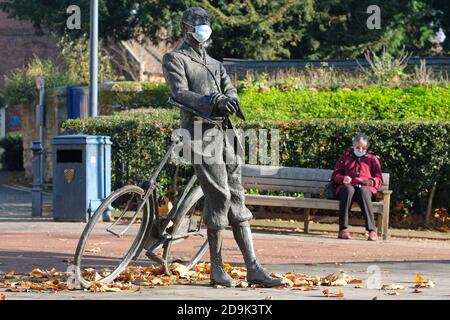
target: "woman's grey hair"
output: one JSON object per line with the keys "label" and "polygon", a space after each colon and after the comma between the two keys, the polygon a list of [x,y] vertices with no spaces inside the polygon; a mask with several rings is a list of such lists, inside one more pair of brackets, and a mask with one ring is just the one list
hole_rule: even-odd
{"label": "woman's grey hair", "polygon": [[353,139],[352,141],[353,145],[362,143],[362,144],[366,145],[366,148],[369,144],[369,137],[364,133],[358,133]]}

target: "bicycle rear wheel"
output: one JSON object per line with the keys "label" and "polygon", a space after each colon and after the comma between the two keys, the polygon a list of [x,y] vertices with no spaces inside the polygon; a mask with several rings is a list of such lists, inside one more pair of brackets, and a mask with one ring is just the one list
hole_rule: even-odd
{"label": "bicycle rear wheel", "polygon": [[[126,268],[136,253],[143,239],[146,228],[151,225],[153,218],[149,200],[145,201],[141,198],[146,194],[144,190],[138,186],[130,185],[118,189],[105,199],[85,227],[78,243],[75,255],[75,271],[78,282],[84,287],[88,288],[93,281],[104,283],[110,283]],[[111,211],[114,223],[104,222],[100,219],[106,211]]]}
{"label": "bicycle rear wheel", "polygon": [[164,244],[162,257],[164,261],[164,270],[166,274],[171,275],[170,264],[176,262],[183,264],[190,270],[198,263],[208,249],[208,244],[206,232],[206,227],[203,222],[202,214],[203,208],[203,192],[201,187],[196,187],[189,193],[177,211],[171,232],[172,238]]}

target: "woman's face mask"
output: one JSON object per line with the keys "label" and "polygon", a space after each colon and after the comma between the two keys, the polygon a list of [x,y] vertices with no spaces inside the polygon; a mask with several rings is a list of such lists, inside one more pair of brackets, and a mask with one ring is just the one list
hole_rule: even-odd
{"label": "woman's face mask", "polygon": [[356,157],[361,157],[363,156],[368,152],[364,151],[362,152],[355,150],[353,151]]}
{"label": "woman's face mask", "polygon": [[362,146],[353,146],[353,153],[354,153],[356,157],[360,157],[364,156],[367,152],[367,150]]}
{"label": "woman's face mask", "polygon": [[194,28],[196,30],[190,34],[192,34],[192,35],[198,42],[203,43],[209,39],[212,33],[212,30],[209,25],[204,24],[204,25],[193,26],[188,24],[187,25]]}

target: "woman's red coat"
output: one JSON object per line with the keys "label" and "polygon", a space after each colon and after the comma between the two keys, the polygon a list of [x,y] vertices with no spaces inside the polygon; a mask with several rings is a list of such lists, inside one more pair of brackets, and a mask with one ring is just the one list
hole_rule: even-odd
{"label": "woman's red coat", "polygon": [[379,159],[373,154],[369,152],[365,155],[359,158],[354,155],[352,151],[346,150],[336,163],[332,176],[332,180],[337,184],[336,191],[338,195],[343,186],[343,181],[345,176],[350,176],[352,179],[352,185],[357,183],[353,180],[358,177],[364,180],[372,180],[373,184],[372,186],[362,186],[362,188],[368,188],[374,195],[380,189],[383,183],[381,167]]}

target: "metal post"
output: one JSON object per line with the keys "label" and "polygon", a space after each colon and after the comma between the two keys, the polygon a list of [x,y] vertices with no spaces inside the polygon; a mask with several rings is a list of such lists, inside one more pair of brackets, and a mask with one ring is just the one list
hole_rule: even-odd
{"label": "metal post", "polygon": [[32,217],[42,217],[42,195],[44,175],[44,138],[45,116],[44,95],[45,97],[45,78],[39,75],[36,79],[36,87],[39,92],[39,103],[36,110],[37,116],[37,124],[39,127],[39,141],[34,141],[32,144],[33,157],[32,164],[33,174],[32,197]]}
{"label": "metal post", "polygon": [[91,0],[90,25],[90,74],[89,97],[89,106],[90,116],[96,117],[98,113],[98,0]]}
{"label": "metal post", "polygon": [[[0,107],[0,143],[6,136],[6,107]],[[4,151],[4,150],[0,145],[0,159],[2,155]]]}
{"label": "metal post", "polygon": [[42,174],[41,170],[43,161],[43,147],[40,141],[34,141],[32,144],[33,157],[32,164],[33,173],[32,196],[32,217],[42,217],[42,182],[43,184],[42,178]]}
{"label": "metal post", "polygon": [[[90,15],[90,74],[89,97],[89,115],[95,118],[98,114],[98,0],[91,0]],[[112,221],[109,210],[103,213],[103,221]]]}
{"label": "metal post", "polygon": [[4,138],[6,135],[6,107],[0,107],[0,117],[1,121],[0,126],[1,130],[0,131],[0,140]]}
{"label": "metal post", "polygon": [[45,89],[45,81],[43,77],[39,80],[41,81],[40,85],[39,94],[39,140],[41,144],[43,152],[40,163],[40,178],[42,184],[44,180],[44,169],[45,143],[44,139],[45,119],[45,107],[44,103]]}

